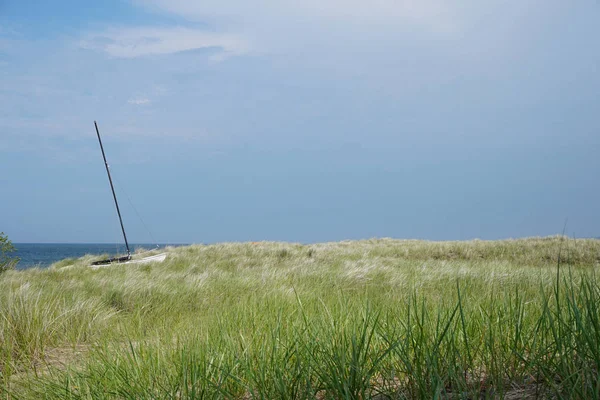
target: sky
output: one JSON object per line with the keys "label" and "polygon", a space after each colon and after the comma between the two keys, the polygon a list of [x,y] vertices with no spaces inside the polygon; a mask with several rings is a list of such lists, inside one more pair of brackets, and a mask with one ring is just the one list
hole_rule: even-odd
{"label": "sky", "polygon": [[130,243],[204,243],[271,240],[307,243],[381,237],[439,240],[492,239],[567,234],[577,237],[600,237],[600,3],[596,0],[525,0],[521,1],[429,0],[255,0],[107,0],[103,2],[0,0],[0,229],[15,243],[122,242],[120,229],[93,124],[98,121]]}

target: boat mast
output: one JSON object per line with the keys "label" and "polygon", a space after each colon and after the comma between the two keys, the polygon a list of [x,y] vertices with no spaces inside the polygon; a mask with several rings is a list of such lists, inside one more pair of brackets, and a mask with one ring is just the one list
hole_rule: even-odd
{"label": "boat mast", "polygon": [[131,258],[131,255],[126,235],[121,215],[111,176],[108,163],[107,162],[101,139],[96,121],[94,121],[95,128],[100,145],[108,177],[110,184],[118,215],[121,227],[125,242],[127,250],[127,254],[128,259]]}

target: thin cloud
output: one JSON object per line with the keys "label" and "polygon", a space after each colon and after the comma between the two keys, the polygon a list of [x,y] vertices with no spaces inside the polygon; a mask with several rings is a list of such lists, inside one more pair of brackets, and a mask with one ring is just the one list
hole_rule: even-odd
{"label": "thin cloud", "polygon": [[201,30],[179,27],[158,28],[146,27],[113,29],[100,33],[90,34],[80,42],[80,46],[84,48],[103,51],[114,58],[133,58],[146,56],[171,54],[186,51],[204,49],[214,49],[218,52],[229,56],[245,54],[251,49],[247,41],[236,35],[207,32]]}
{"label": "thin cloud", "polygon": [[[133,0],[135,4],[158,14],[167,14],[178,17],[183,21],[210,25],[215,31],[223,33],[236,32],[238,42],[242,36],[245,41],[251,42],[253,54],[265,54],[294,55],[304,60],[309,53],[311,62],[330,59],[332,54],[347,51],[354,54],[354,49],[367,43],[397,43],[399,38],[421,36],[429,37],[433,36],[445,39],[461,37],[465,14],[458,4],[451,4],[444,0],[303,0],[259,0],[250,2],[243,0],[207,0],[203,1],[183,0]],[[224,46],[224,51],[209,58],[215,62],[230,56],[228,48],[233,49],[233,55],[240,52],[239,46]]]}
{"label": "thin cloud", "polygon": [[129,105],[130,104],[137,105],[146,105],[151,103],[151,100],[147,98],[132,98],[128,100]]}

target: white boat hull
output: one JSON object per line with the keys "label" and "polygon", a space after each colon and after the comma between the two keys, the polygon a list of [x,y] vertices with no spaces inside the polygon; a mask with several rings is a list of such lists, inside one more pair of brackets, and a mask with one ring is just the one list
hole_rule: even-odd
{"label": "white boat hull", "polygon": [[134,264],[142,264],[158,262],[162,262],[166,259],[167,253],[163,253],[155,255],[146,257],[139,259],[133,259],[125,262],[100,265],[95,265],[89,266],[93,269],[98,269],[104,267],[115,265]]}

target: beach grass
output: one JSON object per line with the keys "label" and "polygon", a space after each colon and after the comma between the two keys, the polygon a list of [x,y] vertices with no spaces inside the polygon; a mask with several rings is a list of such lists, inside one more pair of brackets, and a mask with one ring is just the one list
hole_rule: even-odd
{"label": "beach grass", "polygon": [[0,274],[0,396],[11,399],[359,399],[600,398],[600,282],[596,274],[600,264],[600,240],[553,237],[512,240],[448,242],[379,239],[305,245],[269,242],[196,245],[167,249],[168,257],[162,264],[118,265],[93,270],[88,267],[94,256],[59,262],[49,268],[7,272]]}

